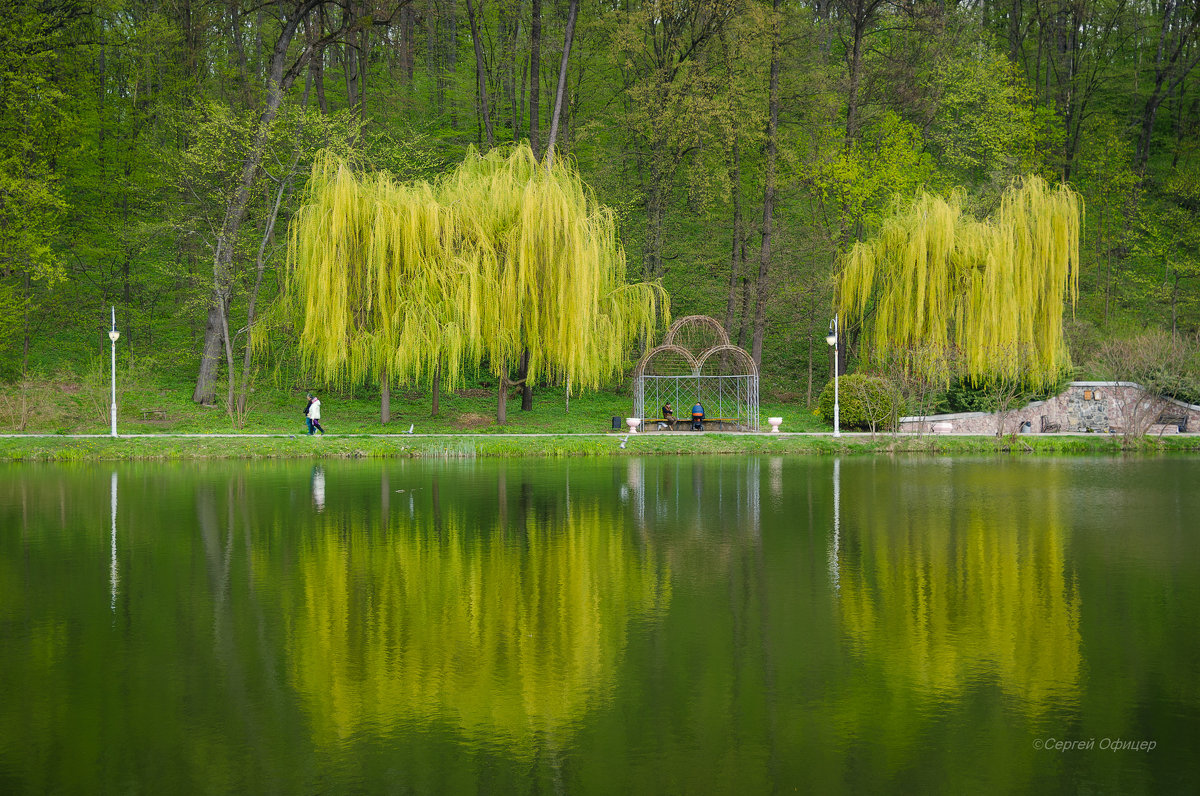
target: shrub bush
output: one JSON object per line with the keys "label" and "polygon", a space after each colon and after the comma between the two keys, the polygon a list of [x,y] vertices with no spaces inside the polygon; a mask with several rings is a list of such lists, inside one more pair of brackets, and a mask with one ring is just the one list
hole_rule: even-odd
{"label": "shrub bush", "polygon": [[968,378],[964,377],[953,380],[947,390],[944,406],[940,408],[950,412],[994,412],[998,410],[1001,396],[1008,402],[1008,408],[1020,407],[1037,400],[1048,400],[1065,390],[1070,380],[1070,373],[1063,370],[1053,384],[1042,386],[1036,386],[1026,383],[1018,385],[1007,386],[988,379],[972,384]]}
{"label": "shrub bush", "polygon": [[[898,392],[890,382],[880,377],[855,373],[840,377],[838,386],[839,390],[840,427],[850,429],[871,430],[873,422],[876,431],[893,428],[901,406],[901,399]],[[822,416],[829,423],[833,422],[834,384],[831,380],[825,386],[818,399],[818,406]]]}

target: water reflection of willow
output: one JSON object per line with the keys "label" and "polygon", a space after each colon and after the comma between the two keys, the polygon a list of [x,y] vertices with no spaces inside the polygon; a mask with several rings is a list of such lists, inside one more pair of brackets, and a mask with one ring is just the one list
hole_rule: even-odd
{"label": "water reflection of willow", "polygon": [[403,724],[446,721],[477,742],[502,742],[509,753],[532,754],[538,742],[568,730],[610,690],[624,646],[628,622],[660,613],[669,599],[669,580],[647,550],[638,551],[596,505],[580,508],[578,502],[550,528],[532,513],[524,531],[514,534],[493,519],[486,532],[466,513],[444,505],[424,527],[418,514],[415,525],[383,539],[362,527],[345,528],[344,518],[303,548],[288,643],[290,675],[309,706],[317,742],[336,742],[360,731],[381,732]]}
{"label": "water reflection of willow", "polygon": [[1079,599],[1074,581],[1065,575],[1063,526],[1054,501],[1025,493],[1034,505],[994,504],[977,499],[923,505],[919,486],[900,489],[887,506],[859,524],[846,522],[839,559],[841,586],[839,602],[843,627],[868,655],[875,656],[893,683],[939,699],[953,699],[974,681],[993,676],[1004,692],[1018,699],[1028,716],[1037,717],[1050,707],[1076,704],[1080,673]]}

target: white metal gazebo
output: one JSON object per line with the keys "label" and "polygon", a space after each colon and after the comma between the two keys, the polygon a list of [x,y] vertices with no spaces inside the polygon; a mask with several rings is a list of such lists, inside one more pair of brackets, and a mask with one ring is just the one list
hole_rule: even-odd
{"label": "white metal gazebo", "polygon": [[661,420],[661,407],[670,401],[678,418],[684,418],[697,400],[705,406],[706,421],[731,430],[754,431],[759,430],[759,372],[753,358],[743,349],[730,343],[728,335],[719,322],[709,316],[693,315],[678,319],[670,326],[662,343],[645,354],[634,369],[634,416],[642,419],[642,430],[655,431],[655,420]]}

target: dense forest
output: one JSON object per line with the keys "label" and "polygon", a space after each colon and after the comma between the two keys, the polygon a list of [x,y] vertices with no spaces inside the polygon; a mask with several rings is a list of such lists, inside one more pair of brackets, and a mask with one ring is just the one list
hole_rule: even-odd
{"label": "dense forest", "polygon": [[1195,342],[1200,322],[1200,2],[1196,0],[942,0],[677,0],[597,2],[533,0],[5,0],[0,35],[0,382],[68,363],[97,368],[107,352],[108,307],[115,304],[124,354],[186,373],[197,401],[213,401],[233,369],[252,372],[248,330],[280,290],[287,230],[318,151],[332,151],[360,168],[389,170],[399,180],[445,174],[468,153],[522,142],[571,160],[604,205],[614,208],[631,279],[660,280],[671,296],[673,315],[712,314],[761,364],[766,380],[811,403],[830,372],[825,342],[840,252],[877,231],[883,217],[921,192],[960,193],[967,211],[986,218],[1015,177],[1031,174],[1071,185],[1084,199],[1077,306],[1067,308],[1066,334],[1076,366],[1086,365],[1103,342],[1155,330],[1166,339]]}

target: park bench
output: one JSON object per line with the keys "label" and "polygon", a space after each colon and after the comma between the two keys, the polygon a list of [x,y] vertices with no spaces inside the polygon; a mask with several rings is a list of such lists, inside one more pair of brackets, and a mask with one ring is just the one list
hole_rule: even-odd
{"label": "park bench", "polygon": [[[647,432],[670,430],[668,431],[691,430],[692,422],[691,417],[675,418],[649,417],[642,420],[641,430]],[[711,418],[707,417],[702,421],[703,429],[712,430],[738,430],[742,427],[740,422],[735,418]]]}
{"label": "park bench", "polygon": [[1061,431],[1061,424],[1050,422],[1048,416],[1044,415],[1040,419],[1040,425],[1041,433],[1055,433]]}
{"label": "park bench", "polygon": [[1187,412],[1179,408],[1172,407],[1163,411],[1159,416],[1156,423],[1163,425],[1175,425],[1180,433],[1186,432],[1189,417]]}
{"label": "park bench", "polygon": [[167,414],[166,410],[160,409],[143,409],[141,412],[141,417],[143,421],[147,421],[154,420],[163,421],[167,420]]}

